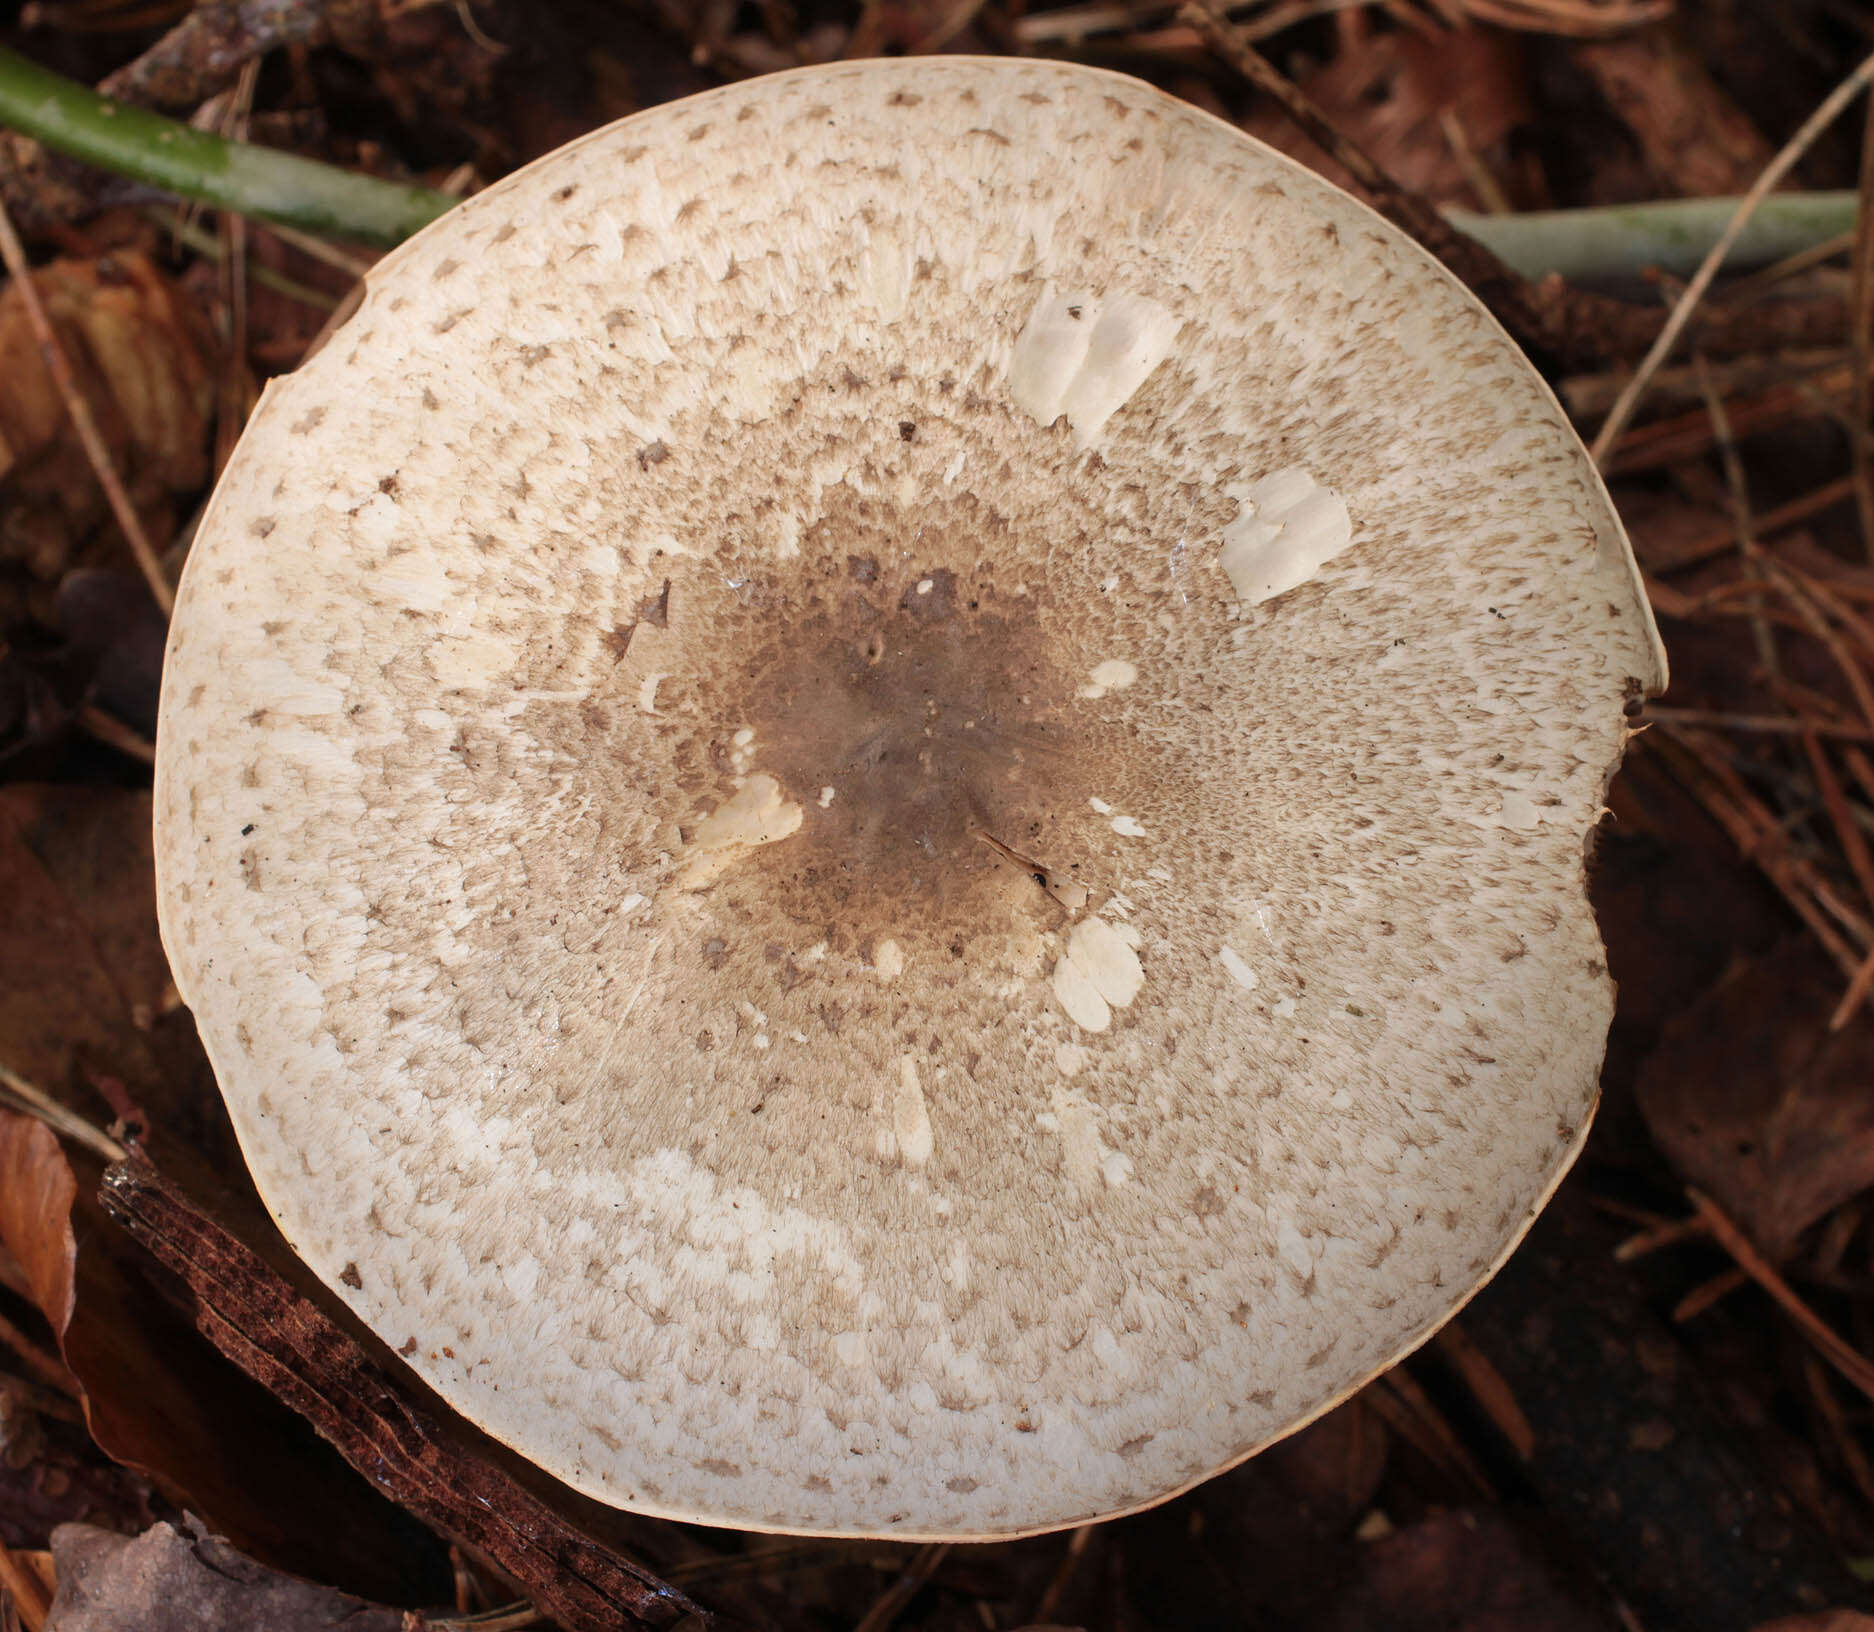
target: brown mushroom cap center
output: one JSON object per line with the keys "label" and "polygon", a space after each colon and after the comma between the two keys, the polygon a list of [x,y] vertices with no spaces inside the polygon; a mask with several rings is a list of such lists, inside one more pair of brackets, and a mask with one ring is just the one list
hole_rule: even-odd
{"label": "brown mushroom cap center", "polygon": [[[783,841],[749,844],[709,876],[708,888],[762,912],[762,920],[852,944],[913,935],[964,959],[975,934],[1057,924],[1063,915],[1047,888],[1050,876],[1075,877],[1093,809],[1098,704],[1080,696],[1089,664],[1076,659],[1078,620],[1051,598],[1047,587],[998,568],[996,555],[936,535],[932,507],[869,505],[829,517],[803,541],[803,559],[724,587],[772,633],[728,646],[739,658],[698,679],[693,718],[707,723],[708,782],[695,802],[704,823],[755,776],[773,779],[772,800],[799,809],[798,826]],[[721,593],[686,597],[678,583],[666,608],[671,628],[723,601]],[[693,820],[683,830],[693,845],[703,827]]]}
{"label": "brown mushroom cap center", "polygon": [[983,832],[1055,869],[1072,866],[1062,813],[1086,808],[1069,713],[1074,688],[1049,660],[1052,648],[1033,598],[1001,594],[987,574],[962,580],[945,568],[887,569],[871,555],[849,557],[846,581],[821,582],[796,607],[784,640],[745,667],[722,719],[747,722],[760,765],[804,808],[801,831],[783,845],[764,846],[749,857],[778,913],[805,927],[836,918],[863,930],[924,920],[937,930],[973,917],[985,890],[1000,897],[1010,862],[976,837]]}

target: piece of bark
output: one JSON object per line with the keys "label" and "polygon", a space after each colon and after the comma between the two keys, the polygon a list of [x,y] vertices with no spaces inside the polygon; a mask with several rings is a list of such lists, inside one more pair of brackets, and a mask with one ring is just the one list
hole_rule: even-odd
{"label": "piece of bark", "polygon": [[314,1632],[342,1628],[346,1632],[405,1632],[406,1618],[400,1611],[379,1606],[263,1568],[219,1537],[183,1533],[165,1522],[134,1538],[82,1524],[62,1525],[51,1537],[59,1585],[43,1632]]}
{"label": "piece of bark", "polygon": [[434,1415],[400,1387],[336,1321],[286,1283],[257,1253],[199,1211],[140,1155],[107,1171],[100,1199],[106,1212],[188,1287],[196,1325],[225,1355],[304,1417],[392,1500],[453,1538],[489,1557],[568,1632],[615,1632],[622,1624],[670,1627],[692,1616],[707,1626],[711,1619],[697,1603],[571,1524],[509,1475],[459,1445]]}
{"label": "piece of bark", "polygon": [[1503,1375],[1533,1429],[1535,1454],[1519,1471],[1582,1557],[1592,1558],[1643,1627],[1739,1627],[1828,1604],[1874,1609],[1874,1589],[1854,1579],[1828,1542],[1741,1452],[1737,1430],[1707,1397],[1677,1339],[1649,1310],[1630,1271],[1613,1262],[1616,1234],[1593,1212],[1578,1184],[1564,1187],[1507,1265],[1465,1311],[1465,1329]]}

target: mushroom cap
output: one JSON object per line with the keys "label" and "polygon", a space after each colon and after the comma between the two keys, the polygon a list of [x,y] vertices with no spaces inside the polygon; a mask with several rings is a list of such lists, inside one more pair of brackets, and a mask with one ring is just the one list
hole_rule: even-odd
{"label": "mushroom cap", "polygon": [[1619,522],[1551,393],[1480,305],[1423,252],[1346,195],[1219,121],[1124,77],[1051,62],[951,59],[850,64],[759,79],[649,111],[582,139],[468,201],[375,268],[362,309],[317,358],[266,391],[195,539],[170,640],[156,775],[163,933],[262,1196],[293,1247],[447,1402],[542,1467],[603,1502],[678,1518],[784,1532],[958,1539],[1030,1533],[1144,1507],[1232,1464],[1326,1409],[1428,1336],[1505,1258],[1578,1149],[1593,1108],[1613,996],[1584,888],[1584,851],[1627,733],[1623,705],[1663,684],[1663,660]]}

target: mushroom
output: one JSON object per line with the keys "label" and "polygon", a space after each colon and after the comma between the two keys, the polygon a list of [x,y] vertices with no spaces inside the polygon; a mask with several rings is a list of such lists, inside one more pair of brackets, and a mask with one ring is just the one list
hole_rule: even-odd
{"label": "mushroom", "polygon": [[181,589],[162,699],[156,823],[164,936],[261,1193],[287,1239],[335,1292],[460,1412],[581,1492],[644,1513],[782,1532],[959,1539],[1027,1534],[1145,1507],[1235,1463],[1333,1405],[1426,1338],[1502,1263],[1582,1144],[1613,1000],[1584,885],[1584,853],[1638,699],[1665,668],[1621,526],[1553,396],[1475,299],[1377,216],[1226,124],[1129,79],[1059,63],[954,59],[845,64],[751,81],[649,111],[576,142],[467,202],[384,261],[337,341],[266,393],[203,521]]}

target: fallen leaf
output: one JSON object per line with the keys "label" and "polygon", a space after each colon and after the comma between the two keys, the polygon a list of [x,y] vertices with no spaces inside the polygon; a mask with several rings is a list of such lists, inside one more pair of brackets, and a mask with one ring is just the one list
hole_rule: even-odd
{"label": "fallen leaf", "polygon": [[341,1627],[347,1632],[399,1632],[404,1620],[399,1611],[377,1606],[265,1568],[246,1557],[222,1538],[202,1533],[187,1519],[181,1529],[160,1522],[135,1539],[85,1525],[63,1525],[51,1537],[59,1587],[43,1632],[318,1632]]}
{"label": "fallen leaf", "polygon": [[57,1333],[62,1333],[70,1320],[74,1298],[76,1246],[69,1219],[77,1184],[55,1136],[44,1124],[32,1118],[0,1111],[0,1241],[22,1269],[34,1301]]}
{"label": "fallen leaf", "polygon": [[[435,1578],[438,1548],[430,1536],[349,1470],[329,1447],[272,1395],[226,1364],[150,1279],[147,1259],[96,1207],[96,1182],[79,1187],[51,1133],[32,1120],[0,1112],[0,1239],[18,1259],[82,1391],[86,1419],[95,1444],[117,1462],[148,1473],[174,1504],[207,1510],[249,1550],[322,1577],[397,1596]],[[84,1248],[72,1260],[73,1207],[83,1224]]]}
{"label": "fallen leaf", "polygon": [[1682,1178],[1708,1192],[1774,1262],[1787,1257],[1805,1227],[1874,1182],[1874,1098],[1866,1089],[1874,1070],[1874,1017],[1861,1016],[1838,1034],[1827,1029],[1842,984],[1833,966],[1805,937],[1767,958],[1741,963],[1711,991],[1665,1027],[1658,1047],[1642,1068],[1637,1087],[1639,1105],[1658,1146]]}

